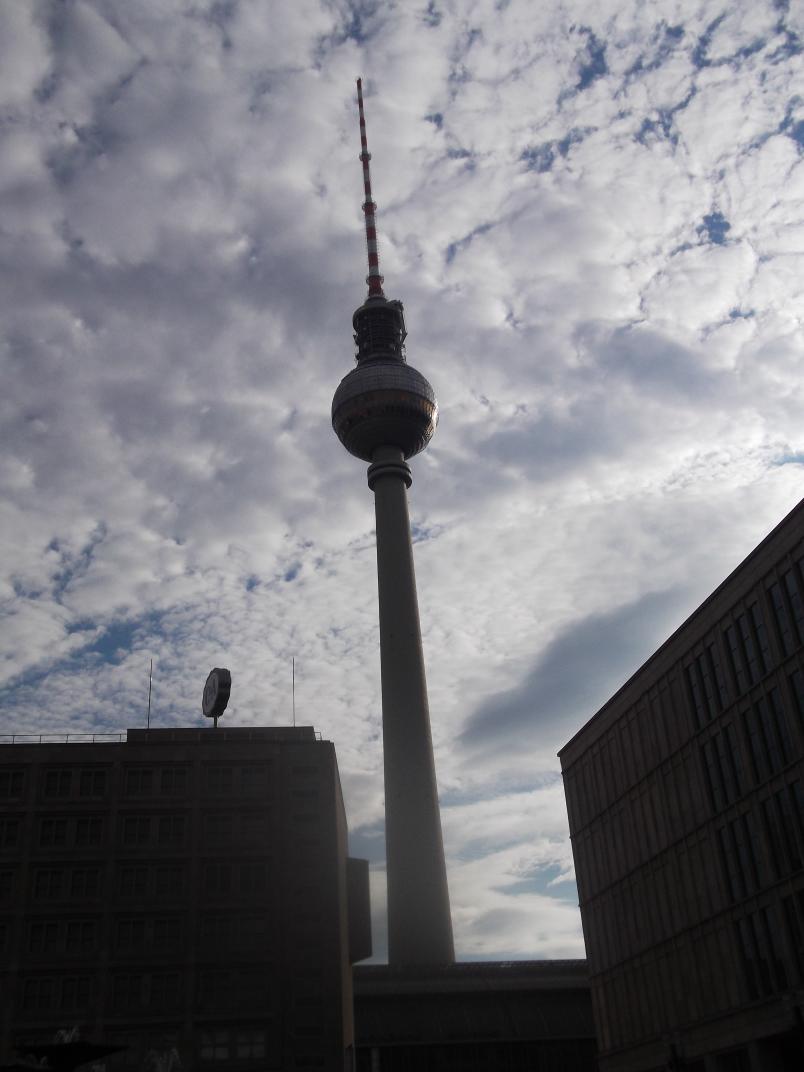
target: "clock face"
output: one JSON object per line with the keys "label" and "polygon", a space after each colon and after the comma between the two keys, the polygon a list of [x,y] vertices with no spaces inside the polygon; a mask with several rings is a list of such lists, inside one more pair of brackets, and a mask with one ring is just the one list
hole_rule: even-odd
{"label": "clock face", "polygon": [[215,668],[209,674],[204,687],[202,702],[202,711],[205,717],[212,718],[217,718],[222,715],[229,701],[231,690],[231,674],[227,669]]}

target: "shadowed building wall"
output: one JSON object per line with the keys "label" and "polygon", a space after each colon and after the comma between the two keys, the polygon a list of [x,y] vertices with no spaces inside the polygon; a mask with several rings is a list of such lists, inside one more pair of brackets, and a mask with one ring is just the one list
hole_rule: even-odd
{"label": "shadowed building wall", "polygon": [[798,505],[560,752],[588,958],[602,1071],[617,1072],[683,1067],[770,1070],[804,1067],[804,545],[804,503]]}
{"label": "shadowed building wall", "polygon": [[533,1072],[595,1072],[595,1042],[586,962],[581,960],[549,961],[479,962],[427,967],[358,966],[355,970],[355,1011],[358,1072]]}
{"label": "shadowed building wall", "polygon": [[[345,1069],[354,1046],[350,960],[368,956],[367,870],[362,861],[347,861],[347,831],[334,748],[308,728],[131,730],[121,743],[0,744],[0,1062],[11,1060],[14,1044],[52,1039],[56,1030],[78,1025],[83,1036],[128,1046],[128,1052],[106,1060],[108,1072],[170,1066],[173,1050],[182,1069]],[[354,921],[350,951],[349,883]]]}

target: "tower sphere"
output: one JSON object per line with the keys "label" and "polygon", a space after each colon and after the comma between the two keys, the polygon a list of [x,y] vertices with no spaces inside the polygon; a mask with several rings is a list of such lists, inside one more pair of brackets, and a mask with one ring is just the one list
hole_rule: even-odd
{"label": "tower sphere", "polygon": [[432,438],[438,419],[437,403],[433,389],[424,376],[401,360],[380,360],[362,362],[343,378],[334,395],[332,406],[332,425],[340,441],[349,452],[365,461],[371,461],[378,447],[397,447],[407,459],[422,451]]}

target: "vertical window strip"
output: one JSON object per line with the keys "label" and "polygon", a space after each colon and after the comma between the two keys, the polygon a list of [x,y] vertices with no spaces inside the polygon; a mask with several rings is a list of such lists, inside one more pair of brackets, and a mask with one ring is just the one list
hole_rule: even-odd
{"label": "vertical window strip", "polygon": [[778,582],[772,585],[768,591],[777,634],[782,651],[785,656],[789,656],[793,652],[795,645],[792,629],[791,620],[781,587]]}
{"label": "vertical window strip", "polygon": [[713,640],[711,644],[707,645],[706,652],[707,658],[711,668],[717,688],[720,709],[724,709],[728,706],[729,700],[729,695],[719,653],[719,644],[717,640]]}
{"label": "vertical window strip", "polygon": [[701,729],[709,720],[710,716],[705,704],[703,691],[698,678],[697,664],[693,663],[685,668],[685,674],[687,685],[687,690],[696,728]]}
{"label": "vertical window strip", "polygon": [[732,901],[736,902],[744,897],[745,891],[741,873],[738,864],[736,851],[733,842],[732,830],[728,827],[722,827],[717,832],[723,870],[726,877],[728,890]]}
{"label": "vertical window strip", "polygon": [[745,654],[748,677],[752,685],[757,684],[761,677],[759,659],[757,649],[746,614],[741,614],[737,620]]}
{"label": "vertical window strip", "polygon": [[747,690],[748,681],[744,667],[743,656],[740,647],[738,635],[734,625],[728,625],[725,634],[733,676],[739,696]]}
{"label": "vertical window strip", "polygon": [[782,901],[783,913],[785,919],[787,935],[787,948],[789,949],[796,976],[799,982],[804,981],[804,926],[797,912],[794,898],[791,894]]}
{"label": "vertical window strip", "polygon": [[788,597],[793,619],[800,643],[804,643],[804,605],[801,598],[798,581],[796,576],[792,569],[785,574],[783,579]]}
{"label": "vertical window strip", "polygon": [[796,828],[797,824],[794,811],[795,799],[791,791],[792,787],[786,786],[774,795],[783,843],[786,850],[791,869],[796,870],[803,866],[799,846],[799,836]]}
{"label": "vertical window strip", "polygon": [[782,706],[778,689],[774,687],[769,692],[767,698],[772,722],[779,745],[779,750],[783,764],[786,765],[791,761],[794,750],[786,715]]}
{"label": "vertical window strip", "polygon": [[758,647],[761,667],[763,673],[767,673],[771,668],[773,661],[768,635],[761,607],[758,602],[754,602],[749,608],[749,612]]}

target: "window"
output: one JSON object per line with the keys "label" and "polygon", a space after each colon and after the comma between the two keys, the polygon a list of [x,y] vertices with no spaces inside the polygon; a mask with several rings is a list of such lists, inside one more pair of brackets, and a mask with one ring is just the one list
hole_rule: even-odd
{"label": "window", "polygon": [[240,779],[241,793],[246,796],[255,796],[264,793],[267,787],[267,767],[263,764],[259,765],[250,765],[242,767],[240,773]]}
{"label": "window", "polygon": [[739,639],[734,625],[729,625],[725,632],[725,636],[733,675],[738,695],[744,693],[748,687],[748,680],[744,666],[744,661]]}
{"label": "window", "polygon": [[205,841],[211,845],[229,844],[232,838],[233,828],[233,816],[225,813],[206,814],[204,822]]}
{"label": "window", "polygon": [[4,869],[0,871],[0,903],[10,900],[12,895],[14,882],[14,873],[12,870]]}
{"label": "window", "polygon": [[79,782],[79,795],[83,797],[101,797],[105,794],[106,788],[106,772],[102,770],[90,770],[81,770]]}
{"label": "window", "polygon": [[34,882],[34,898],[48,900],[58,899],[62,895],[64,883],[64,871],[60,869],[44,869],[36,872]]}
{"label": "window", "polygon": [[790,683],[796,703],[800,718],[804,721],[804,674],[800,671],[795,671],[790,677]]}
{"label": "window", "polygon": [[757,839],[753,816],[749,814],[742,815],[718,831],[718,836],[722,866],[726,877],[728,890],[732,901],[739,901],[758,887],[757,850]]}
{"label": "window", "polygon": [[96,946],[96,924],[94,920],[68,920],[65,929],[65,949],[69,952],[92,952]]}
{"label": "window", "polygon": [[716,734],[704,743],[701,748],[705,781],[708,789],[712,809],[717,813],[742,794],[742,761],[738,743],[731,724],[727,724],[720,733]]}
{"label": "window", "polygon": [[51,798],[56,797],[62,798],[70,796],[71,780],[72,771],[68,770],[50,770],[45,773],[44,791],[44,795]]}
{"label": "window", "polygon": [[58,950],[60,942],[59,924],[55,921],[34,921],[29,925],[28,938],[28,952],[33,953],[51,953]]}
{"label": "window", "polygon": [[139,973],[117,974],[113,980],[113,1004],[115,1008],[126,1013],[134,1009],[139,1010],[143,1005],[143,976]]}
{"label": "window", "polygon": [[[804,980],[804,891],[798,891],[797,898],[792,895],[785,898],[782,903],[788,932],[788,945],[798,980]],[[795,904],[798,899],[798,906]]]}
{"label": "window", "polygon": [[99,817],[81,817],[76,820],[75,835],[75,845],[80,846],[97,845],[101,844],[102,836],[103,820]]}
{"label": "window", "polygon": [[67,841],[67,823],[66,819],[43,819],[40,823],[40,833],[39,844],[43,847],[62,847],[66,845]]}
{"label": "window", "polygon": [[13,848],[17,846],[19,839],[19,820],[15,818],[0,818],[0,849]]}
{"label": "window", "polygon": [[184,868],[178,865],[156,867],[156,896],[162,898],[180,897],[184,891]]}
{"label": "window", "polygon": [[802,601],[799,589],[798,581],[794,572],[791,570],[785,574],[783,579],[797,633],[800,641],[804,641],[804,605]]}
{"label": "window", "polygon": [[180,946],[181,938],[181,917],[168,917],[155,919],[153,923],[153,941],[157,949],[174,950]]}
{"label": "window", "polygon": [[208,792],[215,795],[224,795],[231,794],[233,786],[233,772],[231,767],[212,766],[207,768],[206,776],[207,788]]}
{"label": "window", "polygon": [[784,989],[787,984],[786,971],[778,950],[774,936],[778,931],[775,922],[768,909],[763,909],[741,919],[736,924],[737,943],[743,964],[747,991],[751,999],[772,994]]}
{"label": "window", "polygon": [[711,720],[713,712],[710,707],[709,699],[705,691],[699,668],[700,659],[696,659],[692,664],[685,668],[688,690],[697,728],[701,728]]}
{"label": "window", "polygon": [[151,975],[150,983],[149,1006],[158,1010],[176,1008],[181,1002],[181,980],[178,972],[156,972]]}
{"label": "window", "polygon": [[131,768],[126,771],[126,778],[125,787],[126,795],[133,796],[146,796],[152,794],[153,782],[153,770],[144,768]]}
{"label": "window", "polygon": [[241,1059],[263,1059],[265,1055],[265,1031],[258,1029],[238,1029],[235,1034],[235,1040],[236,1058]]}
{"label": "window", "polygon": [[212,1060],[216,1061],[229,1059],[229,1048],[228,1031],[220,1029],[203,1031],[201,1037],[201,1046],[200,1055],[203,1060]]}
{"label": "window", "polygon": [[225,862],[208,862],[205,867],[204,880],[204,888],[206,893],[211,896],[219,896],[229,893],[231,888],[231,863]]}
{"label": "window", "polygon": [[47,977],[26,979],[23,987],[22,1008],[28,1012],[49,1010],[55,1007],[56,988],[54,979]]}
{"label": "window", "polygon": [[244,895],[252,895],[265,892],[266,883],[266,864],[262,861],[246,861],[241,866],[241,889]]}
{"label": "window", "polygon": [[76,899],[98,897],[100,890],[100,873],[98,868],[77,868],[72,871],[70,895]]}
{"label": "window", "polygon": [[234,1007],[239,1001],[240,996],[235,986],[232,972],[225,969],[205,969],[200,973],[198,998],[200,1006],[210,1011]]}
{"label": "window", "polygon": [[265,814],[256,814],[250,813],[241,816],[241,833],[243,841],[249,844],[261,844],[266,840],[267,834],[267,823]]}
{"label": "window", "polygon": [[86,975],[76,977],[65,977],[62,981],[60,1006],[62,1010],[75,1011],[86,1009],[89,1003],[90,995],[90,978]]}
{"label": "window", "polygon": [[757,645],[754,638],[748,616],[742,613],[737,620],[745,653],[748,676],[752,685],[759,681],[766,668],[762,663]]}
{"label": "window", "polygon": [[185,824],[185,820],[184,816],[168,815],[163,815],[159,817],[158,828],[158,844],[164,846],[180,846],[184,844]]}
{"label": "window", "polygon": [[160,790],[162,795],[175,796],[180,796],[185,794],[187,781],[187,772],[185,768],[177,767],[162,769],[160,780]]}
{"label": "window", "polygon": [[119,891],[121,896],[133,898],[143,898],[146,893],[146,867],[124,867],[120,869],[119,878]]}
{"label": "window", "polygon": [[117,929],[116,940],[117,948],[122,951],[141,950],[145,943],[145,921],[141,917],[131,919],[121,919],[117,921]]}
{"label": "window", "polygon": [[792,753],[792,744],[785,714],[780,701],[778,690],[774,687],[767,695],[760,698],[753,708],[743,715],[755,779],[760,782],[789,763]]}
{"label": "window", "polygon": [[0,799],[14,799],[22,797],[24,789],[24,772],[20,770],[8,769],[0,770]]}
{"label": "window", "polygon": [[774,583],[769,589],[769,593],[777,635],[784,655],[788,656],[793,652],[795,645],[790,617],[781,587],[778,583]]}
{"label": "window", "polygon": [[123,818],[122,831],[122,840],[124,845],[129,847],[147,845],[150,835],[150,816],[134,816],[130,815]]}

